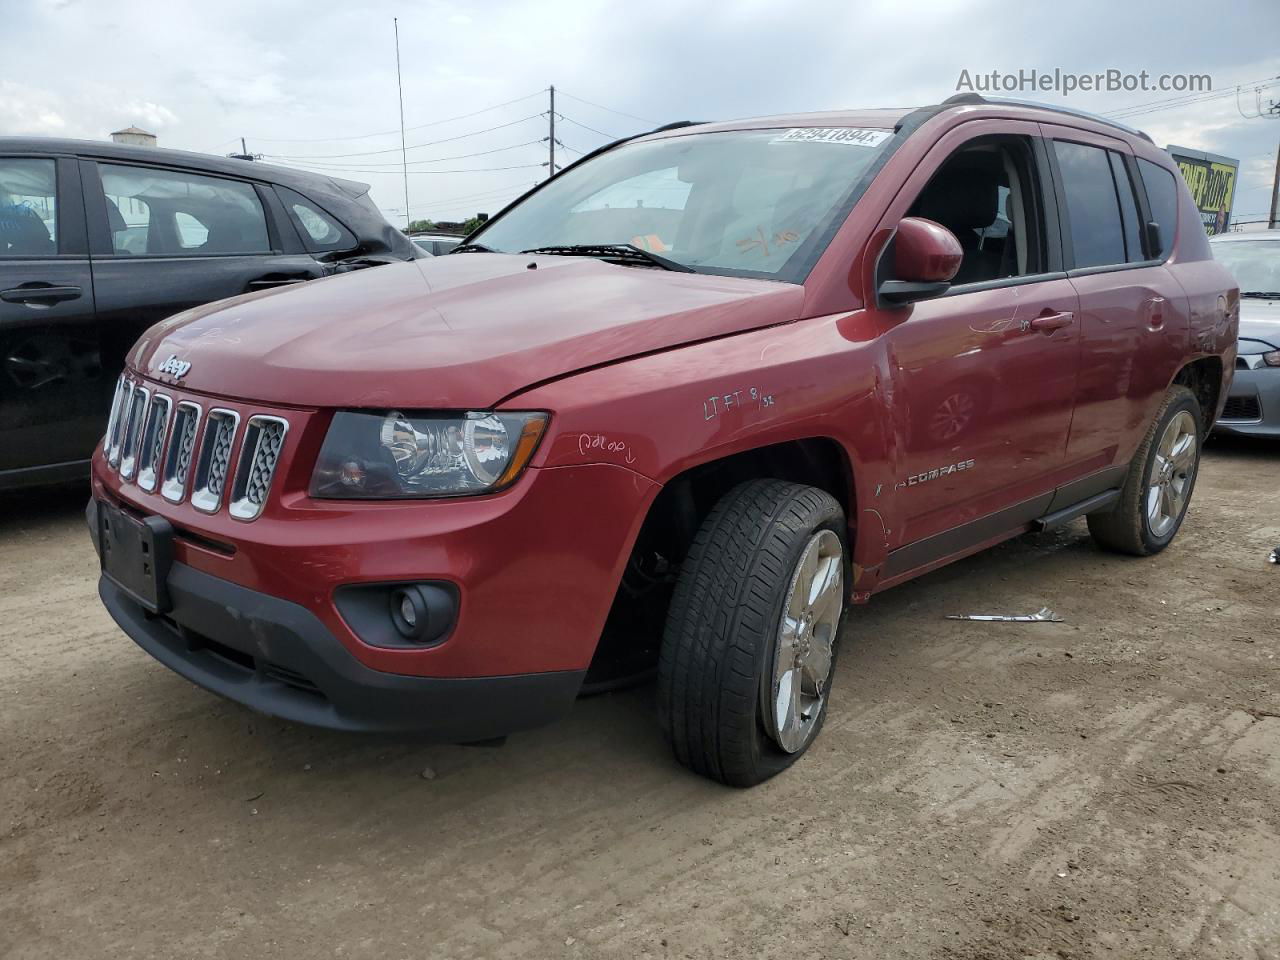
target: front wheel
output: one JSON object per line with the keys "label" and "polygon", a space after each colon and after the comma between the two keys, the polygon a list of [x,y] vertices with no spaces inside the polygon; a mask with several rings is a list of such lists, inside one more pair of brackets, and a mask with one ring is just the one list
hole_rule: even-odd
{"label": "front wheel", "polygon": [[699,773],[733,786],[751,786],[781,772],[807,750],[822,726],[828,704],[838,638],[845,608],[846,531],[844,514],[836,499],[816,488],[775,480],[758,480],[742,484],[724,496],[703,523],[683,565],[669,611],[659,661],[659,712],[663,730],[678,760]]}
{"label": "front wheel", "polygon": [[1105,513],[1090,514],[1087,519],[1090,532],[1096,542],[1107,549],[1140,556],[1153,555],[1168,546],[1180,528],[1190,502],[1200,463],[1202,411],[1195,394],[1185,386],[1176,385],[1171,387],[1146,437],[1133,458],[1119,501]]}

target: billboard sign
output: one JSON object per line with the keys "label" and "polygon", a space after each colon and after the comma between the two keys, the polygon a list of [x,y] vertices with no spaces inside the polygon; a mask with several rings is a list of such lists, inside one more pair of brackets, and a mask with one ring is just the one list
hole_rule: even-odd
{"label": "billboard sign", "polygon": [[1201,151],[1171,145],[1166,148],[1177,164],[1200,212],[1202,223],[1207,234],[1212,235],[1226,231],[1229,225],[1239,164],[1237,160]]}

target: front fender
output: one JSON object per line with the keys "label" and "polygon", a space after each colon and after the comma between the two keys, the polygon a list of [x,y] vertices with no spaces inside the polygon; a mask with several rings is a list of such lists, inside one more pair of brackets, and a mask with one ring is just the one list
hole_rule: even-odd
{"label": "front fender", "polygon": [[574,375],[514,396],[507,407],[552,410],[551,430],[533,461],[539,468],[605,462],[625,467],[662,485],[695,466],[768,445],[810,438],[830,438],[840,445],[853,469],[856,516],[849,517],[855,562],[859,569],[878,566],[887,551],[888,507],[893,488],[889,466],[891,430],[886,399],[887,363],[876,323],[861,312],[803,320],[658,353]]}

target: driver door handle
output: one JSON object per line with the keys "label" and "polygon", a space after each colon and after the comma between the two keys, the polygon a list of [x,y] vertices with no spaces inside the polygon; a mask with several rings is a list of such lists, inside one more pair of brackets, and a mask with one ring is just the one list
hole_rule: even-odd
{"label": "driver door handle", "polygon": [[1033,319],[1030,324],[1032,329],[1045,333],[1049,333],[1071,325],[1074,321],[1074,313],[1067,311],[1042,315]]}
{"label": "driver door handle", "polygon": [[47,307],[59,302],[81,298],[82,292],[80,286],[55,286],[46,284],[38,285],[32,284],[4,290],[0,290],[0,300],[12,303],[18,303],[34,307]]}

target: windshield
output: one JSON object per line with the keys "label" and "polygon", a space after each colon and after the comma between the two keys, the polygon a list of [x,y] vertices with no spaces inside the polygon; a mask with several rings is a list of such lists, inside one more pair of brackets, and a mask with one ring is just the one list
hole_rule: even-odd
{"label": "windshield", "polygon": [[622,145],[565,172],[470,239],[494,252],[513,253],[547,247],[630,244],[700,272],[801,282],[856,199],[853,191],[892,137],[891,131],[848,128],[799,128],[695,134]]}
{"label": "windshield", "polygon": [[1233,241],[1211,243],[1214,258],[1224,264],[1234,275],[1242,293],[1280,292],[1280,240]]}

